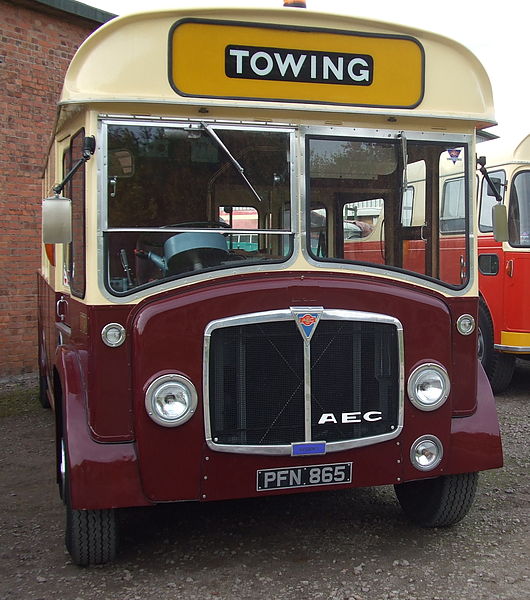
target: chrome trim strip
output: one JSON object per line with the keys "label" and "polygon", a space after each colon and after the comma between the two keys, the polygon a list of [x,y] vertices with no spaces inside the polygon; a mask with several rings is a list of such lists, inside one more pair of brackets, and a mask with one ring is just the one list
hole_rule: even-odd
{"label": "chrome trim strip", "polygon": [[[467,160],[470,175],[468,183],[468,203],[470,223],[474,223],[476,218],[476,205],[473,191],[475,166],[473,162],[475,154],[474,135],[461,133],[439,132],[429,132],[414,130],[375,129],[356,127],[336,126],[332,127],[302,125],[299,129],[301,137],[300,158],[300,190],[302,194],[302,200],[300,212],[301,222],[305,224],[307,217],[306,203],[307,197],[307,185],[308,177],[306,171],[307,160],[305,146],[307,136],[318,136],[346,138],[393,139],[400,133],[405,135],[408,142],[423,141],[432,141],[437,142],[450,141],[458,143],[467,144],[469,150]],[[387,277],[395,281],[403,281],[423,288],[435,290],[444,295],[458,297],[469,295],[475,281],[478,276],[476,272],[476,258],[473,250],[476,234],[474,226],[470,226],[469,242],[469,276],[467,284],[462,289],[455,289],[449,285],[445,285],[442,281],[428,280],[411,271],[396,271],[385,268],[385,265],[375,265],[360,262],[354,263],[349,262],[327,261],[323,258],[317,260],[310,255],[307,249],[306,227],[302,227],[301,244],[300,252],[312,269],[366,273],[370,275]]]}
{"label": "chrome trim strip", "polygon": [[[310,344],[312,336],[324,311],[324,307],[291,307],[290,309],[299,331],[302,337],[304,346],[304,416],[305,414],[304,422],[305,442],[311,442],[311,423],[312,417],[311,394],[311,346]],[[299,317],[311,313],[318,315],[314,319],[309,332],[305,331],[303,326]]]}
{"label": "chrome trim strip", "polygon": [[63,335],[71,336],[72,331],[70,326],[60,322],[55,322],[55,327],[58,332]]}
{"label": "chrome trim strip", "polygon": [[[138,290],[122,296],[111,293],[106,289],[105,272],[104,233],[120,231],[120,228],[108,228],[108,188],[106,179],[108,162],[108,125],[152,126],[181,128],[188,126],[199,128],[204,119],[200,120],[174,117],[136,117],[132,115],[114,115],[98,114],[97,182],[97,230],[96,234],[97,244],[96,252],[99,291],[105,299],[116,305],[134,303],[151,296],[198,282],[237,275],[248,272],[258,273],[282,271],[291,267],[298,260],[298,246],[294,240],[292,255],[281,262],[237,266],[189,276],[161,283],[154,287]],[[297,173],[297,154],[298,140],[297,125],[290,125],[275,123],[232,120],[211,120],[207,122],[221,129],[260,131],[271,131],[288,134],[289,138],[290,198],[290,230],[253,230],[250,232],[295,237],[298,233],[299,215],[298,210],[300,194]],[[240,234],[246,230],[225,229],[219,230],[211,228],[209,232],[216,232]],[[197,230],[191,228],[174,230],[179,233]],[[151,228],[139,229],[133,228],[132,231],[147,231]],[[123,232],[130,228],[122,228]],[[154,230],[160,232],[159,227]],[[172,228],[166,230],[171,233]]]}
{"label": "chrome trim strip", "polygon": [[509,346],[505,345],[495,344],[494,349],[498,351],[502,351],[514,353],[530,353],[530,347],[518,346]]}
{"label": "chrome trim strip", "polygon": [[[237,445],[219,444],[212,438],[209,401],[209,367],[211,334],[215,329],[251,324],[294,320],[295,316],[294,312],[302,307],[294,308],[252,313],[212,321],[206,327],[204,337],[203,366],[203,393],[205,438],[208,448],[214,451],[239,454],[278,455],[291,455],[291,443],[283,445]],[[394,317],[385,314],[339,309],[324,309],[321,314],[320,319],[327,320],[339,320],[362,321],[391,324],[395,326],[397,331],[399,371],[398,384],[398,423],[393,431],[380,435],[357,439],[326,443],[326,453],[343,451],[383,442],[399,436],[403,428],[404,408],[404,389],[405,385],[403,327],[400,321]],[[309,434],[308,432],[307,415],[305,421],[305,430],[306,442],[311,442],[311,419],[309,414]],[[318,312],[323,307],[303,307],[309,311]],[[310,387],[305,393],[306,403],[308,396],[310,403],[311,393]],[[304,361],[308,358],[304,353]]]}
{"label": "chrome trim strip", "polygon": [[284,235],[285,236],[293,235],[294,232],[286,230],[262,229],[243,229],[221,228],[196,228],[184,227],[180,228],[172,227],[150,227],[140,227],[136,228],[107,228],[102,230],[102,233],[114,233],[118,232],[139,233],[159,233],[163,234],[170,233],[198,232],[205,233],[221,233],[225,235],[256,234]]}

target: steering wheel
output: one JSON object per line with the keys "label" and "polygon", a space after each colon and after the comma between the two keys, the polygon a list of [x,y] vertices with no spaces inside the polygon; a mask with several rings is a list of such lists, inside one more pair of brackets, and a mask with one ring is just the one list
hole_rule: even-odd
{"label": "steering wheel", "polygon": [[200,228],[231,228],[229,224],[223,221],[217,221],[213,220],[211,221],[204,221],[186,222],[174,224],[163,226],[163,228],[175,228],[179,227]]}

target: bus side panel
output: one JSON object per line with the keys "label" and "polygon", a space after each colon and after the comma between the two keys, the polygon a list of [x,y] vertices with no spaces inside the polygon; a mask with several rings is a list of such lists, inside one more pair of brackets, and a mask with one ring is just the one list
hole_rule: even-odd
{"label": "bus side panel", "polygon": [[130,310],[130,306],[102,306],[100,307],[87,307],[89,335],[88,374],[87,378],[88,398],[88,416],[92,435],[98,441],[109,442],[132,441],[134,436],[132,409],[130,339],[126,338],[124,343],[117,347],[109,347],[103,342],[101,333],[106,324],[118,323],[127,329],[127,320]]}
{"label": "bus side panel", "polygon": [[137,464],[136,450],[133,443],[111,444],[103,444],[95,442],[90,435],[87,423],[86,400],[86,392],[81,374],[80,361],[77,353],[63,347],[58,350],[56,362],[62,387],[63,409],[62,408],[64,435],[66,442],[66,452],[67,474],[70,492],[70,501],[72,509],[101,509],[115,507],[140,506],[149,504],[142,491]]}
{"label": "bus side panel", "polygon": [[[505,311],[505,319],[502,327],[503,331],[523,333],[530,333],[530,312],[526,303],[520,299],[526,299],[530,297],[530,254],[525,252],[507,252],[505,256],[506,260],[505,271],[504,301]],[[506,344],[507,345],[530,346],[527,340],[526,343],[522,343]],[[501,344],[505,344],[505,340],[501,339]]]}
{"label": "bus side panel", "polygon": [[[46,378],[46,387],[50,388],[53,382],[52,372],[53,366],[53,360],[57,343],[57,336],[55,328],[56,316],[56,295],[53,289],[40,272],[37,279],[38,299],[38,353],[39,363],[38,365],[40,377]],[[54,400],[52,392],[49,396],[49,400],[53,407]]]}
{"label": "bus side panel", "polygon": [[[481,397],[478,391],[476,378],[467,375],[475,370],[478,359],[475,355],[477,344],[477,327],[470,335],[464,336],[458,333],[454,325],[452,333],[452,357],[453,371],[455,379],[452,385],[451,393],[454,417],[471,416],[477,408],[477,404],[481,402]],[[455,324],[460,316],[466,314],[472,315],[478,324],[478,301],[476,297],[465,296],[458,298],[451,298],[450,306],[453,322]]]}
{"label": "bus side panel", "polygon": [[494,336],[494,343],[500,343],[500,332],[504,326],[504,295],[503,291],[505,271],[505,267],[502,249],[502,245],[494,240],[489,236],[479,236],[478,240],[479,250],[479,256],[484,255],[493,255],[497,256],[499,267],[497,274],[488,275],[484,274],[479,271],[479,286],[481,294],[484,298],[491,316],[493,322]]}
{"label": "bus side panel", "polygon": [[469,417],[457,418],[452,419],[450,456],[449,469],[451,473],[463,473],[503,467],[503,457],[499,425],[496,411],[495,400],[489,382],[480,362],[477,362],[477,368],[478,394],[479,400],[475,414]]}

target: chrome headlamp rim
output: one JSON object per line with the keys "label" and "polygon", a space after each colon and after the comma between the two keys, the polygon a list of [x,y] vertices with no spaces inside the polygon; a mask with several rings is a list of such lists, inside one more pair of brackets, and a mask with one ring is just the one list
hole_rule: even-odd
{"label": "chrome headlamp rim", "polygon": [[[192,417],[196,410],[198,403],[198,395],[195,386],[187,377],[174,373],[160,376],[154,379],[148,387],[145,396],[145,407],[148,415],[154,422],[164,427],[175,427],[184,424]],[[188,403],[185,411],[179,416],[175,418],[166,418],[157,411],[155,403],[156,401],[156,392],[160,391],[165,387],[172,383],[182,387],[187,391]]]}
{"label": "chrome headlamp rim", "polygon": [[[123,344],[126,338],[126,332],[124,327],[120,323],[112,322],[106,325],[102,328],[101,335],[103,342],[108,346],[113,348],[118,347]],[[117,335],[113,340],[108,333],[113,330],[117,331]]]}
{"label": "chrome headlamp rim", "polygon": [[[420,410],[429,412],[437,409],[443,405],[449,396],[450,390],[450,381],[449,376],[445,368],[436,363],[423,363],[413,370],[409,377],[407,385],[407,391],[409,399],[414,406]],[[422,402],[418,397],[416,393],[416,386],[421,376],[429,371],[433,371],[439,375],[442,381],[442,391],[439,398],[435,401],[431,403]]]}
{"label": "chrome headlamp rim", "polygon": [[[433,470],[438,467],[442,460],[444,453],[443,446],[440,440],[437,436],[430,434],[426,434],[415,440],[411,445],[409,457],[412,464],[415,468],[423,472]],[[431,442],[438,449],[438,453],[432,463],[425,465],[420,464],[416,459],[416,452],[419,447],[427,442]]]}

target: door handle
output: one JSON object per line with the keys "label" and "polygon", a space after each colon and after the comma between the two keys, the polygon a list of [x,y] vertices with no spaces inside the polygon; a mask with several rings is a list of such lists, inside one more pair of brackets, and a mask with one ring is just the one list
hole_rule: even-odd
{"label": "door handle", "polygon": [[56,306],[56,313],[58,318],[62,323],[64,320],[66,315],[68,303],[64,296],[60,296],[62,297],[57,301]]}

